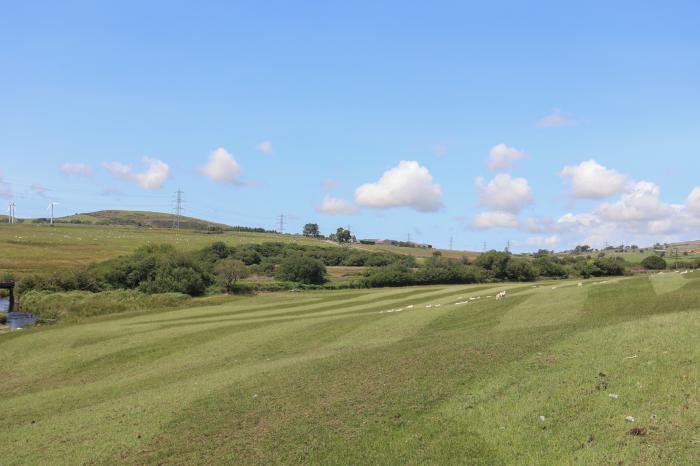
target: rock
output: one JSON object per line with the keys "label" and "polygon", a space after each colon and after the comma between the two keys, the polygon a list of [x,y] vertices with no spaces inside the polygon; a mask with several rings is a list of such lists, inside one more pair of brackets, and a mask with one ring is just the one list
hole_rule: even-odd
{"label": "rock", "polygon": [[628,422],[635,422],[635,418],[632,416],[629,415],[625,417],[625,420]]}

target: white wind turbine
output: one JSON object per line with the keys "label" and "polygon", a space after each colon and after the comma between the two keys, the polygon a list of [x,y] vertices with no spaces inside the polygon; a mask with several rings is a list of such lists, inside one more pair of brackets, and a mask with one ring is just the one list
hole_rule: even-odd
{"label": "white wind turbine", "polygon": [[12,201],[8,206],[8,221],[11,225],[15,223],[15,212],[16,204]]}
{"label": "white wind turbine", "polygon": [[53,227],[54,221],[54,207],[60,204],[57,202],[50,202],[47,208],[47,210],[50,210],[51,212],[51,218],[50,223]]}

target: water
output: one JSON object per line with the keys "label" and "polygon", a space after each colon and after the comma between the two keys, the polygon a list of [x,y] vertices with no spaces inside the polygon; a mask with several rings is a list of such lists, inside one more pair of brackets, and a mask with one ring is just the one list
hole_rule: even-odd
{"label": "water", "polygon": [[9,308],[9,298],[5,297],[0,297],[0,312],[7,314],[7,323],[9,330],[13,330],[24,327],[34,325],[38,317],[34,314],[22,312],[7,312]]}

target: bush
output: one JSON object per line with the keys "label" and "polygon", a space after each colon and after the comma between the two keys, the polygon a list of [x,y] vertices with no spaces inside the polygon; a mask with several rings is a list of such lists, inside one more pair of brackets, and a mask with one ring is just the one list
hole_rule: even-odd
{"label": "bush", "polygon": [[361,282],[363,287],[373,288],[374,287],[393,287],[408,286],[416,284],[416,279],[413,273],[405,267],[398,265],[394,265],[392,266],[374,268],[368,271],[366,276]]}
{"label": "bush", "polygon": [[515,259],[509,261],[506,267],[506,275],[508,280],[517,281],[534,281],[537,275],[534,267],[529,261],[521,259],[515,260]]}
{"label": "bush", "polygon": [[114,288],[135,289],[148,293],[180,292],[195,296],[202,295],[213,282],[213,277],[191,256],[180,252],[170,245],[148,245],[137,249],[132,255],[121,258],[107,264],[104,274],[104,281]]}
{"label": "bush", "polygon": [[667,268],[667,264],[665,260],[661,257],[657,255],[652,255],[647,257],[642,260],[641,264],[645,269],[652,270],[663,270]]}
{"label": "bush", "polygon": [[508,253],[492,250],[478,256],[474,262],[474,265],[481,267],[492,272],[495,278],[502,279],[507,279],[507,267],[511,257]]}
{"label": "bush", "polygon": [[326,269],[324,265],[320,260],[306,256],[293,256],[285,259],[280,263],[276,273],[276,278],[283,281],[298,282],[308,284],[323,284],[325,281]]}

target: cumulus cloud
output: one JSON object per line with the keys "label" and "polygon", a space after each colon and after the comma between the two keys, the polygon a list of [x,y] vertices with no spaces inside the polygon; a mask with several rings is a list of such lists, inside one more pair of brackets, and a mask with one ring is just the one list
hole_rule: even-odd
{"label": "cumulus cloud", "polygon": [[542,118],[537,122],[536,126],[539,128],[547,128],[569,126],[575,126],[577,123],[572,117],[562,113],[560,109],[554,108],[550,114]]}
{"label": "cumulus cloud", "polygon": [[355,206],[347,201],[330,196],[325,196],[321,204],[317,209],[318,212],[329,214],[355,214],[360,210]]}
{"label": "cumulus cloud", "polygon": [[696,215],[700,216],[700,187],[695,187],[687,198],[686,200],[686,204],[688,211]]}
{"label": "cumulus cloud", "polygon": [[476,178],[476,185],[478,192],[480,205],[494,210],[512,212],[518,212],[533,202],[532,190],[529,185],[528,181],[524,178],[514,178],[507,174],[500,174],[495,176],[492,180],[486,183],[483,177]]}
{"label": "cumulus cloud", "polygon": [[62,173],[69,175],[84,176],[90,176],[93,174],[93,170],[91,166],[83,163],[73,162],[68,162],[61,165],[60,169]]}
{"label": "cumulus cloud", "polygon": [[508,147],[506,144],[498,144],[491,148],[489,155],[489,168],[493,171],[501,170],[509,168],[515,161],[523,157],[525,154],[524,152],[512,147]]}
{"label": "cumulus cloud", "polygon": [[409,207],[421,212],[431,212],[439,210],[442,206],[442,193],[440,185],[433,183],[432,177],[427,168],[420,165],[415,161],[401,161],[399,165],[385,172],[377,182],[364,184],[356,189],[355,198],[358,205],[371,208],[382,208]]}
{"label": "cumulus cloud", "polygon": [[216,182],[240,185],[241,183],[238,179],[241,173],[241,168],[239,164],[227,150],[223,148],[218,148],[211,153],[207,163],[200,167],[198,171],[203,176],[207,177]]}
{"label": "cumulus cloud", "polygon": [[587,228],[592,227],[600,223],[598,218],[596,215],[589,213],[578,213],[580,214],[567,213],[560,217],[553,228],[554,229],[565,232],[572,231],[582,228]]}
{"label": "cumulus cloud", "polygon": [[672,207],[660,200],[660,190],[659,186],[651,182],[645,181],[640,181],[633,186],[630,190],[624,193],[619,201],[611,204],[607,203],[602,204],[597,210],[598,215],[605,221],[618,222],[646,222],[658,220],[666,218],[673,213]]}
{"label": "cumulus cloud", "polygon": [[256,149],[266,154],[272,154],[273,151],[272,142],[268,140],[266,140],[256,145]]}
{"label": "cumulus cloud", "polygon": [[116,178],[136,183],[142,188],[148,190],[159,189],[170,176],[170,170],[168,165],[160,160],[144,156],[143,161],[148,167],[145,171],[138,173],[134,172],[132,166],[116,162],[106,162],[102,165],[110,174]]}
{"label": "cumulus cloud", "polygon": [[618,173],[614,169],[609,169],[599,164],[595,160],[591,159],[574,166],[565,166],[560,173],[563,176],[571,179],[572,189],[572,196],[576,198],[601,199],[611,196],[620,192],[624,189],[626,182],[626,177]]}
{"label": "cumulus cloud", "polygon": [[560,243],[561,239],[558,235],[553,235],[551,236],[539,236],[529,237],[527,240],[527,245],[540,248],[553,248]]}
{"label": "cumulus cloud", "polygon": [[472,222],[472,226],[478,229],[501,228],[518,228],[518,221],[516,217],[512,212],[496,211],[489,211],[478,214]]}

